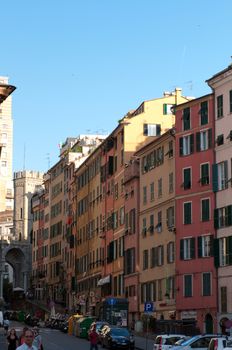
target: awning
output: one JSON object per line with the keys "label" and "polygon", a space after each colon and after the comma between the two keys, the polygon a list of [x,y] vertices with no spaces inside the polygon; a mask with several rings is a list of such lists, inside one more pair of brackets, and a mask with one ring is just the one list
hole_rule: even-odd
{"label": "awning", "polygon": [[106,284],[109,283],[110,283],[110,277],[112,276],[109,275],[101,279],[97,282],[97,286],[101,286]]}

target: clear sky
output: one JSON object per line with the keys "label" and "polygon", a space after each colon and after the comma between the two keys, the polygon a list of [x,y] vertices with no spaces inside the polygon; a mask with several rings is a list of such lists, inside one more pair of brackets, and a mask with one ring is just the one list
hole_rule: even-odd
{"label": "clear sky", "polygon": [[162,96],[163,92],[173,90],[176,86],[182,87],[184,95],[197,97],[211,92],[204,80],[231,64],[232,46],[232,0],[36,0],[1,1],[0,10],[0,75],[9,76],[11,83],[18,88],[13,94],[14,146],[14,171],[23,170],[25,152],[25,169],[45,171],[57,162],[59,153],[58,144],[70,137],[85,133],[106,133],[112,131],[117,125],[117,121],[130,110],[136,108],[144,100]]}

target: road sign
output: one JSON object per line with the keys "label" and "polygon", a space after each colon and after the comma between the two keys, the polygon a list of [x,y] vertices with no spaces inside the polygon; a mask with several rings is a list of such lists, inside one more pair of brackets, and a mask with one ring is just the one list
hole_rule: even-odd
{"label": "road sign", "polygon": [[107,300],[108,304],[112,306],[116,304],[116,299],[115,298],[111,298]]}
{"label": "road sign", "polygon": [[153,302],[145,302],[144,305],[144,312],[146,313],[150,313],[154,311],[154,306]]}

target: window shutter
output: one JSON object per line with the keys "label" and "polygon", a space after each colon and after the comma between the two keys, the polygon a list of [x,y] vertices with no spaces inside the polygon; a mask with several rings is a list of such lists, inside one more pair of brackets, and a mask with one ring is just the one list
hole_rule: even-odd
{"label": "window shutter", "polygon": [[193,153],[194,151],[194,134],[191,134],[190,137],[190,153]]}
{"label": "window shutter", "polygon": [[167,263],[170,263],[170,243],[168,243],[167,246]]}
{"label": "window shutter", "polygon": [[228,241],[227,240],[228,252],[228,259],[229,265],[232,265],[232,236],[227,237]]}
{"label": "window shutter", "polygon": [[212,148],[212,129],[209,129],[208,132],[208,148]]}
{"label": "window shutter", "polygon": [[218,166],[217,164],[213,164],[212,166],[212,170],[213,184],[213,192],[217,192],[218,190]]}
{"label": "window shutter", "polygon": [[214,209],[214,228],[217,229],[219,228],[219,210],[218,209]]}
{"label": "window shutter", "polygon": [[158,247],[155,247],[155,255],[154,262],[154,266],[158,266]]}
{"label": "window shutter", "polygon": [[195,257],[195,239],[193,236],[190,241],[190,255],[191,259],[194,259]]}
{"label": "window shutter", "polygon": [[167,115],[167,104],[163,104],[163,114],[166,115]]}
{"label": "window shutter", "polygon": [[200,148],[200,132],[197,132],[196,135],[196,150],[198,153],[201,149]]}
{"label": "window shutter", "polygon": [[108,169],[108,174],[111,175],[113,174],[114,170],[114,157],[113,156],[109,156]]}
{"label": "window shutter", "polygon": [[213,251],[214,261],[214,265],[217,269],[219,266],[219,239],[214,239],[213,244]]}
{"label": "window shutter", "polygon": [[230,205],[226,207],[226,224],[227,226],[231,226],[232,224],[232,205]]}
{"label": "window shutter", "polygon": [[164,246],[161,246],[161,265],[165,264],[164,263]]}
{"label": "window shutter", "polygon": [[183,137],[180,137],[179,142],[179,152],[180,156],[183,156]]}
{"label": "window shutter", "polygon": [[182,238],[180,241],[180,260],[184,260],[184,241]]}
{"label": "window shutter", "polygon": [[184,189],[190,189],[191,187],[191,169],[189,168],[187,169],[185,169],[184,172]]}
{"label": "window shutter", "polygon": [[214,248],[213,250],[214,236],[212,235],[210,235],[210,255],[211,257],[214,256]]}
{"label": "window shutter", "polygon": [[198,258],[201,258],[202,256],[202,237],[200,236],[198,236]]}
{"label": "window shutter", "polygon": [[225,188],[228,188],[228,161],[224,161],[224,165],[225,179]]}
{"label": "window shutter", "polygon": [[144,124],[143,127],[143,133],[146,137],[148,134],[148,124]]}
{"label": "window shutter", "polygon": [[156,136],[159,136],[161,132],[161,126],[162,125],[158,124],[156,126]]}
{"label": "window shutter", "polygon": [[155,149],[154,151],[154,167],[156,167],[157,163],[157,153]]}

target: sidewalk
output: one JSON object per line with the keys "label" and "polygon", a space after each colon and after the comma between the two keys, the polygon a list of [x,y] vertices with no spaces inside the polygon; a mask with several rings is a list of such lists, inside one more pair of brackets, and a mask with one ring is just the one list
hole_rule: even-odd
{"label": "sidewalk", "polygon": [[139,350],[153,350],[154,339],[153,341],[153,339],[139,336],[134,335],[136,336],[134,336],[135,342],[135,348]]}

